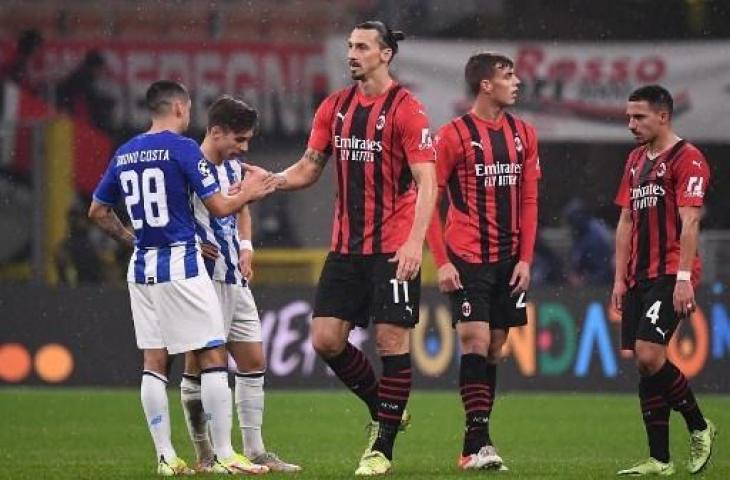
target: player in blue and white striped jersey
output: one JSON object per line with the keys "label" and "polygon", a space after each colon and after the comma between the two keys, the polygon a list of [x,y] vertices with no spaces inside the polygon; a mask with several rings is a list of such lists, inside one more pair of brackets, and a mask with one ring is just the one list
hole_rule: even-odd
{"label": "player in blue and white striped jersey", "polygon": [[[282,461],[277,455],[266,450],[261,433],[264,405],[264,381],[265,361],[261,333],[261,325],[256,305],[248,284],[253,272],[251,265],[253,250],[251,243],[251,219],[248,206],[244,206],[237,215],[221,218],[213,216],[199,195],[194,195],[193,202],[198,234],[202,241],[206,264],[221,306],[227,335],[228,349],[236,363],[235,401],[243,439],[244,453],[252,462],[278,472],[295,472],[301,470],[299,466]],[[229,96],[224,96],[217,99],[208,110],[208,129],[201,148],[210,163],[210,171],[220,185],[222,191],[232,194],[240,188],[243,170],[240,158],[247,152],[249,143],[254,134],[257,121],[257,112],[242,101]],[[200,396],[199,368],[194,357],[186,355],[185,371],[181,385],[181,398],[187,424],[197,454],[199,471],[208,471],[213,454]]]}
{"label": "player in blue and white striped jersey", "polygon": [[[205,258],[205,266],[208,273],[213,280],[228,284],[245,285],[246,281],[238,265],[238,259],[241,246],[237,229],[237,215],[248,214],[248,206],[244,206],[240,212],[226,217],[218,218],[210,213],[201,199],[198,195],[194,195],[192,200],[196,224],[196,231],[204,245],[214,246],[217,252],[214,258]],[[220,186],[222,192],[230,192],[232,185],[236,192],[239,188],[238,184],[242,178],[242,164],[235,156],[229,159],[222,160],[220,164],[210,163],[210,171]],[[250,132],[241,132],[235,137],[247,143]],[[246,242],[249,251],[252,247]]]}
{"label": "player in blue and white striped jersey", "polygon": [[[211,280],[206,274],[201,254],[196,241],[195,223],[189,200],[190,192],[194,191],[215,216],[224,217],[238,211],[247,203],[272,193],[274,181],[270,173],[258,168],[248,167],[250,173],[235,196],[224,195],[200,149],[194,141],[181,135],[188,127],[190,119],[190,96],[184,86],[172,81],[157,81],[147,90],[146,101],[152,117],[151,130],[134,137],[117,150],[97,188],[89,212],[90,218],[108,234],[135,248],[128,269],[128,285],[138,347],[144,351],[144,368],[141,386],[142,404],[156,449],[159,475],[172,475],[191,472],[171,445],[168,405],[166,391],[168,354],[192,352],[203,369],[201,378],[202,396],[214,440],[217,469],[228,472],[239,471],[243,457],[233,451],[230,440],[231,420],[231,396],[227,381],[227,356],[224,348],[225,332],[221,310]],[[134,232],[127,230],[111,208],[122,198],[125,202]]]}

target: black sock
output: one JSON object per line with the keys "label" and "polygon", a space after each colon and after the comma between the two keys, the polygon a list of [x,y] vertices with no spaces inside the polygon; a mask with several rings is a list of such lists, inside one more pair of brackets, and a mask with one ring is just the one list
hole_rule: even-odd
{"label": "black sock", "polygon": [[348,342],[345,349],[341,353],[334,357],[324,360],[342,382],[356,395],[365,403],[373,420],[377,420],[378,406],[377,383],[374,372],[370,363],[366,356],[358,349]]}
{"label": "black sock", "polygon": [[[488,414],[489,418],[491,422],[491,415],[493,407],[496,397],[497,375],[497,365],[492,363],[487,362],[486,367],[486,381],[489,388],[489,392],[491,396],[490,404]],[[492,445],[491,438],[489,432],[489,421],[487,427],[487,445]]]}
{"label": "black sock", "polygon": [[478,354],[465,354],[461,356],[459,382],[461,397],[466,419],[464,441],[461,455],[465,456],[476,453],[484,446],[489,444],[489,417],[492,406],[492,397],[490,387],[487,380],[488,374],[486,357]]}
{"label": "black sock", "polygon": [[378,387],[378,413],[379,429],[377,438],[372,449],[383,453],[388,459],[392,459],[392,452],[395,439],[410,393],[412,372],[410,354],[402,354],[400,355],[386,356],[382,357],[383,371]]}
{"label": "black sock", "polygon": [[646,377],[641,377],[639,384],[639,395],[642,414],[650,450],[650,456],[662,462],[667,463],[670,457],[669,450],[669,425],[670,409],[663,396],[661,389]]}
{"label": "black sock", "polygon": [[706,429],[707,425],[686,378],[678,368],[668,360],[667,360],[660,370],[649,378],[658,385],[660,385],[666,402],[672,409],[681,413],[685,420],[689,431],[702,430]]}

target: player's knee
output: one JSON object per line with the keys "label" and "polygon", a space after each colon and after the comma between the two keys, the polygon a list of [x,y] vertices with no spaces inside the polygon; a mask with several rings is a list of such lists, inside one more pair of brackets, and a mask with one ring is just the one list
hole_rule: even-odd
{"label": "player's knee", "polygon": [[254,357],[253,359],[252,357],[246,366],[245,372],[262,372],[266,371],[267,366],[266,362],[264,358],[260,358]]}
{"label": "player's knee", "polygon": [[200,375],[200,368],[197,360],[195,356],[192,352],[186,352],[184,359],[185,359],[184,364],[184,372],[188,374],[195,375]]}
{"label": "player's knee", "polygon": [[490,363],[498,363],[503,357],[503,348],[505,343],[504,338],[503,339],[490,342],[487,352],[487,361]]}
{"label": "player's knee", "polygon": [[469,336],[465,337],[462,336],[460,340],[460,345],[462,354],[478,354],[483,356],[487,354],[489,346],[489,340],[484,338],[470,337]]}
{"label": "player's knee", "polygon": [[398,355],[408,352],[408,331],[404,329],[403,331],[390,329],[378,331],[376,337],[376,348],[380,356],[391,355]]}
{"label": "player's knee", "polygon": [[639,348],[641,347],[635,349],[635,359],[638,370],[642,376],[646,376],[654,374],[662,367],[665,361],[665,358],[662,352],[655,348]]}
{"label": "player's knee", "polygon": [[482,356],[486,356],[490,341],[490,331],[487,324],[483,322],[461,322],[456,327],[460,344],[460,349],[463,354],[478,354]]}
{"label": "player's knee", "polygon": [[198,350],[194,352],[199,366],[201,370],[211,369],[209,368],[227,367],[228,361],[227,352],[223,346],[213,348]]}
{"label": "player's knee", "polygon": [[312,332],[311,341],[313,347],[315,351],[320,357],[327,358],[333,357],[340,353],[345,348],[345,342],[337,335],[330,332],[316,330]]}
{"label": "player's knee", "polygon": [[144,370],[158,373],[167,377],[168,371],[168,356],[165,350],[156,349],[154,350],[145,350],[143,354],[143,366]]}

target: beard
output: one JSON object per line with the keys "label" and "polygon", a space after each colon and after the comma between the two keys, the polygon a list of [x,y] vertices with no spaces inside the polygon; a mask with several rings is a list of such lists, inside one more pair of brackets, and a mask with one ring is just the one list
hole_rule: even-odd
{"label": "beard", "polygon": [[365,74],[361,72],[358,72],[354,70],[351,70],[351,77],[353,80],[360,81],[365,79]]}

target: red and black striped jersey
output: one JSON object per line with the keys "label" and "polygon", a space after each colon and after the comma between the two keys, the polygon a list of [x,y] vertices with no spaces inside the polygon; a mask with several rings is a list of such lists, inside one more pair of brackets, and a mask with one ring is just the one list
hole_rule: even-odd
{"label": "red and black striped jersey", "polygon": [[435,153],[430,136],[428,120],[421,103],[406,89],[396,82],[387,91],[376,97],[366,97],[355,84],[331,95],[321,104],[315,115],[308,147],[327,155],[334,154],[337,177],[337,194],[332,235],[331,250],[340,253],[370,254],[396,252],[409,236],[415,213],[416,189],[409,165],[421,162],[435,162]]}
{"label": "red and black striped jersey", "polygon": [[[518,256],[520,260],[531,262],[534,248],[537,222],[537,185],[541,175],[536,131],[532,126],[507,112],[495,121],[483,120],[472,112],[455,119],[441,128],[436,136],[437,168],[439,191],[448,190],[450,203],[443,237],[449,249],[463,260],[470,263],[492,263]],[[438,267],[448,262],[437,211],[426,236]]]}
{"label": "red and black striped jersey", "polygon": [[[653,159],[648,158],[646,146],[640,146],[629,154],[619,189],[615,201],[617,205],[631,210],[632,230],[627,280],[630,286],[642,280],[655,278],[662,275],[675,275],[679,269],[681,221],[678,208],[687,206],[702,207],[710,176],[709,165],[701,152],[694,146],[681,139],[674,146]],[[697,253],[692,268],[692,278],[695,283],[699,278],[701,263]]]}

